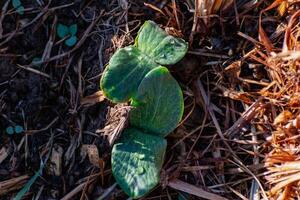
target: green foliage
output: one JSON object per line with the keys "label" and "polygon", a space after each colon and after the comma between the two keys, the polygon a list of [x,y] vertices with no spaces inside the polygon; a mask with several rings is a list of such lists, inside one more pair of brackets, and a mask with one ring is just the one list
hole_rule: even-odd
{"label": "green foliage", "polygon": [[101,88],[106,96],[114,102],[118,103],[121,102],[125,102],[135,95],[139,85],[143,78],[150,70],[155,68],[162,64],[174,64],[183,58],[183,57],[187,51],[188,46],[185,41],[168,35],[152,21],[147,21],[140,30],[135,42],[135,46],[126,47],[117,51],[110,60],[109,65],[101,80]]}
{"label": "green foliage", "polygon": [[14,132],[17,134],[19,134],[23,132],[24,130],[22,126],[18,125],[17,124],[14,128]]}
{"label": "green foliage", "polygon": [[14,134],[14,128],[12,126],[8,126],[6,129],[6,133],[10,135]]}
{"label": "green foliage", "polygon": [[17,194],[14,198],[13,200],[19,200],[23,199],[24,195],[28,192],[33,184],[42,173],[44,167],[44,163],[41,161],[39,170],[38,170],[24,186]]}
{"label": "green foliage", "polygon": [[188,46],[186,42],[183,40],[169,35],[160,28],[152,21],[146,21],[140,30],[137,37],[135,41],[135,45],[145,54],[152,58],[156,63],[163,65],[170,65],[176,63],[183,58],[187,51]]}
{"label": "green foliage", "polygon": [[6,129],[6,133],[10,135],[13,135],[14,133],[19,134],[23,132],[24,132],[24,128],[22,126],[18,125],[14,126],[8,126]]}
{"label": "green foliage", "polygon": [[78,29],[77,24],[75,24],[71,25],[68,29],[69,29],[69,34],[72,36],[76,35]]}
{"label": "green foliage", "polygon": [[69,34],[69,29],[68,27],[64,25],[59,23],[57,27],[57,34],[60,39],[64,38],[65,37]]}
{"label": "green foliage", "polygon": [[182,93],[180,87],[174,78],[172,77],[167,68],[163,67],[157,67],[149,72],[144,78],[139,86],[137,95],[132,102],[135,108],[131,111],[130,116],[130,123],[134,126],[151,132],[159,136],[163,137],[167,136],[170,132],[174,130],[181,119],[183,112],[183,100]]}
{"label": "green foliage", "polygon": [[66,45],[70,47],[74,46],[75,45],[77,41],[77,37],[75,36],[71,36],[73,37],[68,38],[65,42]]}
{"label": "green foliage", "polygon": [[163,161],[164,156],[167,144],[165,139],[155,136],[146,134],[134,128],[129,128],[123,132],[122,137],[116,145],[114,145],[112,152],[112,168],[113,174],[117,182],[129,196],[137,198],[140,197],[149,192],[149,188],[153,188],[160,180],[160,168],[162,167]]}
{"label": "green foliage", "polygon": [[21,6],[21,1],[19,0],[13,0],[12,3],[12,4],[14,8],[19,8],[17,7]]}
{"label": "green foliage", "polygon": [[114,102],[126,102],[135,95],[136,91],[142,80],[149,71],[155,68],[160,66],[149,59],[137,48],[133,46],[129,46],[118,50],[112,57],[109,62],[109,67],[107,67],[102,77],[101,82],[101,88],[107,97]]}
{"label": "green foliage", "polygon": [[66,45],[70,47],[74,46],[76,44],[77,40],[76,34],[78,29],[77,24],[74,24],[70,26],[69,27],[60,23],[59,23],[57,27],[57,34],[60,39],[62,39],[68,36],[68,37],[65,41],[65,45]]}
{"label": "green foliage", "polygon": [[25,9],[22,5],[21,1],[19,0],[12,0],[12,4],[14,8],[15,8],[18,13],[18,14],[23,15],[24,13],[24,9]]}
{"label": "green foliage", "polygon": [[23,15],[24,13],[25,8],[22,6],[20,6],[15,10],[19,13],[17,14]]}
{"label": "green foliage", "polygon": [[105,96],[115,103],[130,101],[133,108],[130,113],[130,127],[123,132],[122,137],[114,146],[112,152],[112,171],[117,182],[124,191],[132,198],[138,198],[143,196],[153,189],[158,183],[160,179],[159,175],[163,162],[164,156],[166,149],[166,140],[163,138],[176,128],[183,115],[183,96],[179,85],[169,72],[167,68],[159,65],[169,65],[174,64],[184,57],[187,51],[188,45],[184,40],[168,35],[152,21],[147,21],[141,28],[135,41],[135,45],[126,47],[118,50],[111,58],[107,67],[102,76],[100,83],[101,88]]}

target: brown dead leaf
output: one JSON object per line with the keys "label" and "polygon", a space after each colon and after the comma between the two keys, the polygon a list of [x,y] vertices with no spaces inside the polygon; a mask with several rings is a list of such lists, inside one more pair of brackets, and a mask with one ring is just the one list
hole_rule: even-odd
{"label": "brown dead leaf", "polygon": [[29,175],[25,175],[21,176],[0,182],[0,196],[2,196],[10,192],[21,189],[28,180],[29,179]]}
{"label": "brown dead leaf", "polygon": [[236,61],[232,63],[228,66],[225,69],[225,73],[234,78],[238,78],[240,76],[241,70],[242,61],[238,60],[239,61]]}
{"label": "brown dead leaf", "polygon": [[243,92],[240,92],[232,90],[228,90],[226,89],[223,93],[224,97],[228,97],[234,100],[236,100],[241,101],[245,103],[250,104],[252,103],[251,99],[249,98],[247,93]]}
{"label": "brown dead leaf", "polygon": [[285,52],[289,50],[292,50],[292,46],[294,46],[290,43],[294,43],[291,40],[292,30],[296,21],[297,21],[300,15],[300,10],[299,10],[293,14],[290,19],[287,27],[285,33],[284,39],[282,52]]}
{"label": "brown dead leaf", "polygon": [[47,169],[48,174],[52,175],[59,176],[62,174],[62,165],[63,149],[62,147],[58,145],[54,145],[51,155],[50,160],[50,162],[48,166],[48,171]]}
{"label": "brown dead leaf", "polygon": [[299,108],[300,106],[300,94],[298,93],[299,94],[295,95],[292,97],[291,98],[289,101],[289,106],[291,106],[293,108]]}
{"label": "brown dead leaf", "polygon": [[101,167],[100,165],[101,163],[97,147],[96,145],[82,145],[81,149],[81,153],[84,158],[87,155],[89,159],[90,163],[97,167]]}
{"label": "brown dead leaf", "polygon": [[102,91],[97,91],[97,92],[91,95],[85,97],[81,99],[81,105],[84,106],[91,106],[97,103],[101,102],[105,100],[105,97]]}
{"label": "brown dead leaf", "polygon": [[127,126],[128,125],[129,113],[131,107],[126,104],[118,104],[113,107],[109,109],[108,114],[108,119],[106,123],[104,128],[102,129],[97,130],[96,133],[99,133],[105,136],[107,136],[109,144],[112,145],[114,144],[115,140],[117,140],[120,136],[123,131]]}
{"label": "brown dead leaf", "polygon": [[212,13],[214,13],[218,12],[223,2],[223,0],[215,0],[212,7]]}
{"label": "brown dead leaf", "polygon": [[274,121],[274,125],[284,124],[288,122],[293,116],[291,112],[289,111],[284,111],[282,112],[276,117]]}
{"label": "brown dead leaf", "polygon": [[288,7],[288,3],[289,2],[285,1],[283,2],[278,6],[277,10],[280,16],[283,16],[286,12]]}
{"label": "brown dead leaf", "polygon": [[271,5],[261,11],[259,17],[259,39],[265,47],[268,52],[268,53],[272,52],[272,51],[274,47],[264,30],[262,26],[262,20],[261,22],[262,15],[264,12],[268,12],[267,11],[277,7],[285,0],[275,0]]}

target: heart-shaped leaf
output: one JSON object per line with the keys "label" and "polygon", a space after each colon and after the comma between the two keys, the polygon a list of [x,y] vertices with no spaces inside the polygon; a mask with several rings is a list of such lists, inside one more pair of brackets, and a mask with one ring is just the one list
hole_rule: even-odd
{"label": "heart-shaped leaf", "polygon": [[118,50],[112,57],[102,76],[100,86],[103,91],[105,96],[114,102],[125,102],[132,98],[135,94],[139,85],[144,77],[150,70],[155,68],[159,66],[146,56],[140,50],[133,46],[129,46]]}
{"label": "heart-shaped leaf", "polygon": [[14,128],[14,132],[17,134],[19,134],[23,132],[24,130],[24,128],[22,126],[18,125],[17,124]]}
{"label": "heart-shaped leaf", "polygon": [[69,27],[69,32],[71,36],[74,36],[77,32],[78,29],[77,24],[74,24]]}
{"label": "heart-shaped leaf", "polygon": [[64,25],[59,23],[57,27],[57,34],[60,39],[61,39],[68,35],[69,31],[68,27]]}
{"label": "heart-shaped leaf", "polygon": [[16,10],[20,5],[21,7],[21,1],[19,0],[13,0],[12,3],[13,6]]}
{"label": "heart-shaped leaf", "polygon": [[172,77],[167,68],[163,67],[159,67],[150,71],[145,77],[142,81],[138,89],[137,96],[133,99],[132,104],[135,108],[130,112],[130,123],[134,126],[149,131],[149,132],[159,136],[164,137],[174,130],[182,118],[184,106],[183,105],[183,97],[181,89],[176,80]]}
{"label": "heart-shaped leaf", "polygon": [[152,58],[157,63],[163,65],[170,65],[176,63],[183,58],[186,53],[188,48],[188,44],[182,39],[173,37],[169,35],[155,23],[152,21],[146,21],[140,30],[136,39],[135,45],[145,54]]}
{"label": "heart-shaped leaf", "polygon": [[16,10],[19,15],[23,15],[24,13],[25,8],[23,6],[19,6]]}
{"label": "heart-shaped leaf", "polygon": [[71,36],[73,37],[68,38],[65,42],[66,45],[70,47],[74,46],[75,45],[77,41],[77,37],[75,36]]}
{"label": "heart-shaped leaf", "polygon": [[120,187],[132,198],[138,198],[145,195],[155,187],[159,183],[160,177],[160,172],[163,162],[167,144],[165,139],[155,136],[143,133],[136,129],[132,128],[128,128],[123,132],[122,137],[119,141],[119,143],[115,144],[112,151],[112,171],[115,178]]}
{"label": "heart-shaped leaf", "polygon": [[10,135],[14,134],[14,128],[12,126],[8,126],[6,129],[6,133]]}

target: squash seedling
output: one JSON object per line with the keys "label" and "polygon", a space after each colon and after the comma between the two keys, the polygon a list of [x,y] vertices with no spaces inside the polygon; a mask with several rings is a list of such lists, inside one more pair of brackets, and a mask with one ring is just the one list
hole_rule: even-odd
{"label": "squash seedling", "polygon": [[24,130],[24,128],[22,126],[18,125],[14,126],[15,127],[11,126],[8,126],[6,129],[6,133],[9,135],[13,135],[14,133],[19,134],[23,132]]}
{"label": "squash seedling", "polygon": [[166,136],[176,128],[182,117],[184,108],[182,91],[178,83],[172,76],[167,68],[160,65],[171,65],[176,63],[183,58],[187,51],[188,45],[184,40],[169,35],[161,29],[158,25],[151,21],[146,21],[139,31],[134,45],[119,49],[111,58],[103,74],[100,82],[100,86],[105,96],[112,101],[116,103],[129,101],[133,108],[130,112],[129,124],[129,128],[125,129],[117,143],[113,146],[111,159],[112,167],[112,171],[117,183],[129,196],[135,199],[143,196],[150,192],[160,181],[160,172],[164,159],[167,143],[164,137]]}
{"label": "squash seedling", "polygon": [[69,26],[64,25],[59,23],[57,27],[57,34],[60,39],[62,39],[66,37],[66,36],[70,36],[65,40],[65,45],[71,47],[75,45],[77,41],[76,32],[77,34],[77,24],[74,24],[68,27]]}
{"label": "squash seedling", "polygon": [[18,14],[23,15],[24,13],[24,9],[25,9],[23,5],[22,7],[22,4],[20,0],[12,0],[12,4],[15,9],[16,10]]}
{"label": "squash seedling", "polygon": [[15,134],[14,133],[14,128],[12,126],[8,126],[6,129],[6,133],[9,135]]}

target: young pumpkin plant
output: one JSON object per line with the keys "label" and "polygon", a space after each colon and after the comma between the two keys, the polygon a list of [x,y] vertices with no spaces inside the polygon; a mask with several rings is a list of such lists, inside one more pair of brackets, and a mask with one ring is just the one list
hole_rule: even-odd
{"label": "young pumpkin plant", "polygon": [[150,192],[160,181],[160,172],[164,159],[167,144],[164,138],[175,129],[182,117],[184,108],[182,91],[178,83],[172,76],[167,68],[160,65],[171,65],[176,63],[183,58],[187,51],[188,45],[184,40],[171,36],[166,33],[157,25],[151,21],[146,21],[139,31],[134,45],[119,49],[112,57],[101,78],[100,86],[105,96],[115,103],[125,102],[129,101],[133,108],[130,112],[129,122],[130,126],[124,130],[121,137],[112,149],[112,171],[115,178],[120,187],[131,197],[135,199],[143,196]]}

